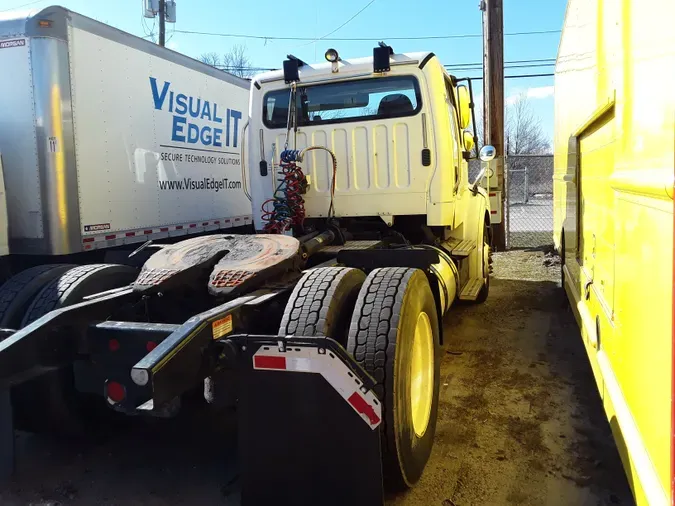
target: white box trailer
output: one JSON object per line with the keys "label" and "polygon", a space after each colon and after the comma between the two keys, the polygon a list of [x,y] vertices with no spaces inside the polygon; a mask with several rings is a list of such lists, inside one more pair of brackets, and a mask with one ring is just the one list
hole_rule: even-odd
{"label": "white box trailer", "polygon": [[242,178],[242,132],[248,112],[249,82],[132,35],[60,7],[51,7],[28,14],[0,14],[0,47],[0,145],[6,187],[10,254],[64,255],[156,239],[241,226],[251,224],[251,207]]}

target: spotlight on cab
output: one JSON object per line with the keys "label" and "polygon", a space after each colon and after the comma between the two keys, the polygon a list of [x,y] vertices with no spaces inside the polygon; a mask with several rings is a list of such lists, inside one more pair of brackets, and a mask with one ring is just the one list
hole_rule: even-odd
{"label": "spotlight on cab", "polygon": [[338,63],[340,60],[339,54],[338,54],[337,50],[330,48],[325,53],[325,59],[329,62],[331,62],[332,70],[333,74],[338,72]]}

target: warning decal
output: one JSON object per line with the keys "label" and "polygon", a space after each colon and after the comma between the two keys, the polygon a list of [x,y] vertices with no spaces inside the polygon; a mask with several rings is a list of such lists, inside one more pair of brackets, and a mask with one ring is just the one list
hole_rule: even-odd
{"label": "warning decal", "polygon": [[227,316],[219,320],[213,322],[212,327],[213,339],[218,339],[226,335],[230,334],[233,330],[233,320],[232,315],[227,315]]}
{"label": "warning decal", "polygon": [[293,344],[282,351],[277,348],[263,346],[253,356],[253,370],[283,371],[288,372],[320,374],[340,395],[363,420],[373,429],[377,428],[381,423],[382,417],[382,407],[372,390],[368,391],[364,389],[362,383],[342,360],[332,353],[324,350],[320,352],[317,348]]}

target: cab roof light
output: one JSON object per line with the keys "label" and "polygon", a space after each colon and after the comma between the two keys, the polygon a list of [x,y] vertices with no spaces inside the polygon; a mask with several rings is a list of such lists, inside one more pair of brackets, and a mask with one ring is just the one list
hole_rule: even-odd
{"label": "cab roof light", "polygon": [[337,73],[339,70],[339,63],[341,60],[337,50],[331,48],[326,51],[324,56],[327,61],[331,63],[331,67],[332,73]]}
{"label": "cab roof light", "polygon": [[325,59],[329,62],[334,63],[332,62],[337,62],[341,59],[340,58],[338,53],[336,49],[330,48],[325,52]]}

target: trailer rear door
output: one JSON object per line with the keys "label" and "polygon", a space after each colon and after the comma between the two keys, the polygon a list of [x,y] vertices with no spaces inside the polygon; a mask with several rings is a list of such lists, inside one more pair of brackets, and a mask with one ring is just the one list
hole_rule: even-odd
{"label": "trailer rear door", "polygon": [[39,239],[43,237],[43,230],[39,172],[32,76],[31,70],[30,39],[24,37],[0,39],[0,108],[0,152],[2,156],[5,184],[8,189],[7,200],[10,233],[12,237]]}

